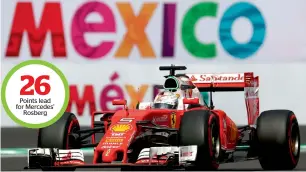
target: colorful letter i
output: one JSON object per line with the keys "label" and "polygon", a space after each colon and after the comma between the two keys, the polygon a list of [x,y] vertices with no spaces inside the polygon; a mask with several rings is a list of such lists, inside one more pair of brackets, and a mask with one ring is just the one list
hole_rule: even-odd
{"label": "colorful letter i", "polygon": [[163,36],[163,42],[162,53],[162,57],[169,58],[173,58],[174,54],[175,38],[175,29],[176,20],[175,22],[176,16],[176,4],[172,3],[174,4],[164,4],[164,11]]}

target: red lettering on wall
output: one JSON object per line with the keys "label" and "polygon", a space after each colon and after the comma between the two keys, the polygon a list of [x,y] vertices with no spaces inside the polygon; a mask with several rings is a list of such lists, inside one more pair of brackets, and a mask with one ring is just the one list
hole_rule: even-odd
{"label": "red lettering on wall", "polygon": [[45,3],[40,23],[38,27],[36,27],[32,4],[31,2],[18,2],[16,7],[12,26],[7,47],[6,54],[7,57],[14,57],[19,56],[21,44],[24,32],[28,33],[29,44],[32,57],[40,57],[46,38],[46,34],[49,30],[51,32],[51,36],[53,52],[53,56],[58,57],[66,57],[66,48],[64,34],[62,19],[61,8],[60,3],[56,2]]}
{"label": "red lettering on wall", "polygon": [[76,85],[71,85],[70,88],[70,100],[68,105],[67,110],[69,113],[71,110],[72,105],[74,102],[77,108],[77,114],[80,116],[82,116],[84,112],[84,110],[86,103],[88,103],[90,108],[90,114],[91,114],[95,111],[96,111],[95,97],[94,93],[94,89],[92,85],[85,85],[84,91],[82,97],[79,96],[78,90]]}

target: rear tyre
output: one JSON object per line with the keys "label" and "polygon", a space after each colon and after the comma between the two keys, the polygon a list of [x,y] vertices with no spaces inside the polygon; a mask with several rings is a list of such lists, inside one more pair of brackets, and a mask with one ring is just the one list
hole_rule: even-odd
{"label": "rear tyre", "polygon": [[221,148],[220,139],[220,131],[217,117],[209,111],[201,110],[195,110],[191,111],[185,112],[180,124],[179,135],[178,134],[179,145],[182,146],[197,145],[198,147],[197,156],[195,161],[192,167],[191,167],[186,170],[217,170],[219,166],[218,160],[220,155]]}
{"label": "rear tyre", "polygon": [[299,160],[300,154],[300,134],[298,122],[293,112],[288,110],[272,110],[268,111],[262,112],[257,121],[257,133],[259,153],[259,160],[261,165],[264,170],[291,170],[295,168]]}
{"label": "rear tyre", "polygon": [[58,121],[51,125],[47,127],[39,129],[38,140],[38,147],[43,148],[53,148],[66,149],[79,148],[80,144],[78,140],[78,136],[79,136],[76,132],[80,130],[79,122],[78,121],[76,117],[73,113],[65,112],[61,118]]}

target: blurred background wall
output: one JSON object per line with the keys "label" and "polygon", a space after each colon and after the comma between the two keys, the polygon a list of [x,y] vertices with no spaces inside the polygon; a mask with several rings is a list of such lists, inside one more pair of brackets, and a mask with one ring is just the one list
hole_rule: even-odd
{"label": "blurred background wall", "polygon": [[[253,72],[260,77],[260,111],[277,108],[293,110],[302,126],[305,140],[304,124],[306,127],[305,105],[306,101],[306,0],[285,1],[271,0],[267,1],[249,0],[205,1],[171,0],[135,1],[131,0],[119,1],[85,1],[81,0],[65,1],[24,1],[10,0],[2,2],[2,35],[1,40],[2,56],[1,77],[4,78],[7,72],[15,65],[25,60],[34,59],[42,59],[53,63],[61,69],[69,81],[71,98],[68,109],[75,113],[84,127],[89,125],[90,112],[97,110],[110,110],[116,108],[111,105],[112,98],[126,98],[130,104],[139,98],[145,101],[152,101],[157,91],[153,85],[163,83],[165,73],[158,70],[158,66],[172,64],[188,66],[187,72],[194,73],[227,72]],[[36,146],[36,130],[21,128],[6,115],[2,106],[1,113],[2,147],[24,147]],[[239,125],[247,123],[243,93],[215,93],[214,98],[216,107],[224,109]]]}

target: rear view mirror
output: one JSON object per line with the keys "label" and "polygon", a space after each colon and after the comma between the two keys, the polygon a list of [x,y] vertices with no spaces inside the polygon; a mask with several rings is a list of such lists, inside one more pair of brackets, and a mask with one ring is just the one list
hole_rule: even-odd
{"label": "rear view mirror", "polygon": [[183,101],[184,104],[199,104],[199,98],[184,98]]}
{"label": "rear view mirror", "polygon": [[124,105],[124,107],[127,103],[127,101],[123,99],[116,99],[112,101],[112,104],[115,105]]}

